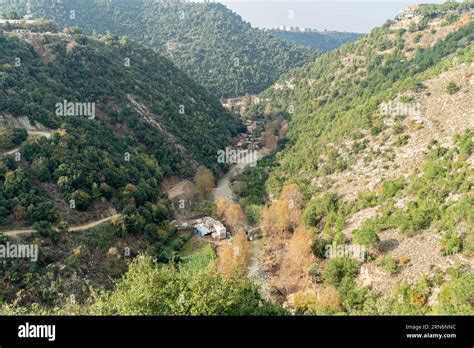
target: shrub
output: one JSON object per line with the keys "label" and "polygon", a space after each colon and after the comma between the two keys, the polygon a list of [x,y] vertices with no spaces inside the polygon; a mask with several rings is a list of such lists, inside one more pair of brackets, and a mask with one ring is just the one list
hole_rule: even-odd
{"label": "shrub", "polygon": [[449,94],[453,94],[457,93],[460,89],[455,82],[451,81],[450,81],[447,86],[447,91]]}
{"label": "shrub", "polygon": [[394,135],[398,135],[402,133],[403,133],[404,129],[403,125],[399,123],[398,123],[394,124],[394,125],[392,129],[392,131]]}
{"label": "shrub", "polygon": [[321,268],[319,264],[315,263],[316,264],[311,265],[309,269],[308,270],[308,275],[312,278],[317,281],[319,281],[321,277]]}
{"label": "shrub", "polygon": [[303,216],[303,220],[307,226],[315,227],[322,219],[332,211],[336,211],[338,206],[338,198],[336,194],[329,192],[324,195],[324,196],[317,199],[312,199],[307,205],[304,211]]}
{"label": "shrub", "polygon": [[47,221],[41,221],[39,222],[34,224],[34,228],[40,236],[51,239],[54,243],[58,241],[59,239],[59,232],[53,228],[51,224]]}
{"label": "shrub", "polygon": [[438,302],[434,312],[439,315],[474,315],[474,310],[472,304],[474,300],[474,274],[463,275],[463,276],[448,283],[441,289],[438,298]]}
{"label": "shrub", "polygon": [[399,269],[398,261],[393,258],[388,256],[384,256],[379,262],[379,266],[381,266],[388,274],[393,275],[397,273],[398,273]]}
{"label": "shrub", "polygon": [[356,276],[358,272],[358,264],[356,260],[348,258],[335,258],[327,261],[323,277],[325,282],[332,285],[338,287],[344,277],[348,277],[352,278]]}
{"label": "shrub", "polygon": [[383,183],[383,189],[382,196],[385,198],[391,198],[393,197],[400,191],[405,187],[405,180],[403,176],[402,176],[395,180],[388,180]]}
{"label": "shrub", "polygon": [[405,134],[401,136],[400,136],[395,143],[396,146],[404,146],[404,145],[408,144],[408,140],[410,139],[410,136],[406,134]]}
{"label": "shrub", "polygon": [[463,251],[467,256],[471,256],[474,252],[474,229],[470,229],[472,230],[468,231],[463,241]]}
{"label": "shrub", "polygon": [[326,246],[328,243],[327,241],[322,238],[318,237],[316,237],[313,241],[311,249],[314,256],[318,258],[323,259],[326,257]]}
{"label": "shrub", "polygon": [[461,251],[461,240],[459,236],[453,232],[451,231],[450,231],[443,234],[440,244],[441,244],[441,250],[444,256],[451,255],[455,254]]}
{"label": "shrub", "polygon": [[338,289],[339,297],[342,303],[346,309],[350,312],[356,310],[362,310],[368,295],[368,290],[365,288],[358,287],[354,281],[351,277],[344,277],[340,284]]}
{"label": "shrub", "polygon": [[373,246],[377,244],[380,240],[377,234],[371,229],[365,228],[366,229],[361,229],[353,231],[353,237],[355,242],[361,245],[366,246]]}

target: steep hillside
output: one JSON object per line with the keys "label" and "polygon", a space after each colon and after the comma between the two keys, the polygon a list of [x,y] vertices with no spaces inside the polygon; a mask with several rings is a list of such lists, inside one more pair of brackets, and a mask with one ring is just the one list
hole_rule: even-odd
{"label": "steep hillside", "polygon": [[[271,171],[265,184],[273,199],[263,210],[261,227],[267,237],[261,259],[275,298],[304,313],[331,314],[340,312],[374,314],[472,313],[474,253],[473,197],[474,173],[474,39],[473,2],[420,6],[414,16],[403,15],[355,42],[347,44],[311,63],[284,76],[272,87],[260,95],[260,104],[254,112],[271,117],[284,115],[290,119],[288,133],[280,142],[281,150],[267,169]],[[244,174],[243,180],[254,177],[262,168],[257,167]],[[247,179],[250,188],[256,182]]]}
{"label": "steep hillside", "polygon": [[[30,1],[34,12],[49,19],[54,19],[61,26],[80,26],[85,33],[105,33],[109,31],[117,35],[126,35],[135,40],[163,52],[198,82],[208,87],[211,93],[220,97],[234,96],[260,92],[272,84],[281,74],[314,58],[315,52],[275,38],[261,30],[255,29],[221,4],[162,2],[151,0],[125,0],[103,1],[98,0],[40,1]],[[1,0],[0,5],[0,12],[5,12],[15,9],[23,15],[26,10],[26,0],[17,2],[13,5],[11,1]]]}
{"label": "steep hillside", "polygon": [[274,36],[294,43],[321,51],[327,52],[337,48],[347,42],[354,41],[361,37],[364,34],[343,32],[336,32],[328,31],[330,32],[308,31],[303,32],[297,31],[290,31],[273,29],[268,32]]}
{"label": "steep hillside", "polygon": [[[137,208],[157,200],[159,181],[163,175],[192,175],[200,163],[218,172],[223,169],[214,160],[218,150],[230,143],[238,128],[238,121],[221,107],[217,100],[168,61],[150,49],[146,49],[123,38],[119,39],[109,36],[90,38],[80,34],[31,32],[18,32],[6,30],[0,37],[0,131],[3,135],[0,150],[5,156],[0,156],[0,223],[27,225],[41,221],[55,222],[79,219],[78,211],[90,211],[97,215],[110,208],[123,209],[127,204]],[[144,220],[131,229],[138,231]]]}
{"label": "steep hillside", "polygon": [[[335,51],[324,55],[314,62],[283,76],[275,85],[261,95],[260,111],[282,112],[292,115],[288,136],[288,145],[279,162],[284,170],[274,175],[275,180],[283,182],[298,180],[305,183],[306,187],[315,186],[317,177],[329,175],[350,167],[371,138],[377,136],[392,123],[404,120],[415,106],[419,106],[421,115],[419,122],[439,111],[441,107],[428,107],[434,101],[445,104],[443,108],[457,114],[457,121],[450,120],[459,125],[459,131],[470,127],[470,114],[472,103],[470,84],[470,65],[472,57],[472,37],[473,26],[470,12],[464,12],[452,20],[440,15],[432,19],[422,19],[413,27],[409,24],[404,28],[396,21],[376,30],[354,43],[347,44]],[[394,119],[385,114],[384,105],[390,106],[398,102],[410,110]],[[446,88],[451,80],[458,85],[460,93],[450,94]],[[279,185],[275,182],[270,186],[277,189]],[[430,84],[436,91],[428,90]],[[419,127],[421,132],[427,127]],[[451,135],[455,130],[450,128]]]}

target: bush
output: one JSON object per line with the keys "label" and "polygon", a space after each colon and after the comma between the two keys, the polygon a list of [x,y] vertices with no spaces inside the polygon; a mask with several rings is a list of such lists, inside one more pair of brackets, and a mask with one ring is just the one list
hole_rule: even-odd
{"label": "bush", "polygon": [[453,232],[450,231],[443,234],[440,244],[441,244],[441,250],[444,256],[452,255],[457,253],[461,251],[462,246],[461,244],[461,240],[459,236]]}
{"label": "bush", "polygon": [[368,295],[368,290],[357,286],[354,281],[351,277],[344,277],[340,284],[338,290],[340,299],[344,307],[349,311],[359,311],[363,309],[366,300]]}
{"label": "bush", "polygon": [[385,198],[391,198],[393,197],[400,191],[405,187],[405,180],[403,176],[395,180],[388,180],[383,183],[383,189],[382,196]]}
{"label": "bush", "polygon": [[315,263],[316,264],[311,265],[309,269],[308,270],[308,275],[312,278],[317,281],[320,281],[321,277],[321,268],[319,264]]}
{"label": "bush", "polygon": [[324,195],[324,196],[317,199],[312,199],[307,205],[304,211],[303,215],[303,219],[306,225],[314,227],[326,216],[331,212],[337,210],[338,204],[338,198],[336,194],[329,192]]}
{"label": "bush", "polygon": [[316,237],[313,241],[311,249],[314,256],[318,258],[322,259],[326,258],[326,245],[328,245],[328,242],[322,238],[318,237]]}
{"label": "bush", "polygon": [[471,256],[474,252],[474,230],[470,230],[466,235],[463,241],[463,251],[467,256]]}
{"label": "bush", "polygon": [[361,229],[353,231],[353,235],[354,241],[358,244],[365,246],[373,246],[377,244],[380,240],[377,234],[371,229],[365,228],[367,229]]}
{"label": "bush", "polygon": [[39,222],[34,224],[34,229],[40,236],[51,239],[54,243],[58,241],[59,239],[59,232],[56,230],[54,228],[48,221],[41,221]]}
{"label": "bush", "polygon": [[332,285],[338,287],[344,277],[348,277],[352,278],[356,276],[358,272],[358,264],[356,260],[348,258],[335,258],[327,261],[323,277],[325,282]]}
{"label": "bush", "polygon": [[396,146],[403,146],[407,144],[408,144],[408,140],[410,139],[410,136],[406,134],[401,136],[400,136],[395,143]]}
{"label": "bush", "polygon": [[403,125],[399,123],[397,123],[393,126],[392,131],[394,135],[398,135],[402,133],[403,133],[404,129]]}
{"label": "bush", "polygon": [[388,256],[384,256],[379,262],[379,266],[381,266],[388,274],[393,275],[397,273],[398,273],[399,269],[398,261],[393,258]]}
{"label": "bush", "polygon": [[451,81],[450,83],[449,81],[447,88],[447,92],[452,95],[453,94],[457,93],[460,89],[455,82]]}
{"label": "bush", "polygon": [[439,315],[474,315],[474,310],[472,304],[474,300],[474,274],[463,275],[463,276],[448,283],[441,289],[438,298],[438,303],[435,309],[435,313]]}

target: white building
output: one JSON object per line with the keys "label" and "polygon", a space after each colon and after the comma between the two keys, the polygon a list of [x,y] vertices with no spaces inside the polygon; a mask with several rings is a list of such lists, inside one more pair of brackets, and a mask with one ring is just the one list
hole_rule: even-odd
{"label": "white building", "polygon": [[204,217],[204,218],[196,220],[194,227],[200,235],[204,237],[210,235],[213,239],[217,239],[221,240],[227,238],[227,231],[225,227],[221,222],[214,219],[210,217]]}
{"label": "white building", "polygon": [[36,19],[34,17],[33,11],[32,13],[32,8],[31,3],[28,2],[27,5],[27,13],[24,17],[25,20],[32,20]]}

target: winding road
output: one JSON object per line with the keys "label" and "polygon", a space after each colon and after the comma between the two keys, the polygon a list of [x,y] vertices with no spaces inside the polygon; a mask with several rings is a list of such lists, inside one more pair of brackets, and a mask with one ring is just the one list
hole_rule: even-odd
{"label": "winding road", "polygon": [[[121,216],[120,214],[116,214],[109,217],[94,221],[85,224],[69,227],[68,230],[70,232],[78,232],[87,230],[95,227],[110,221]],[[0,234],[11,237],[14,236],[33,234],[37,233],[38,232],[33,229],[25,229],[21,230],[1,231],[0,230]]]}
{"label": "winding road", "polygon": [[[116,214],[105,218],[90,222],[85,224],[69,227],[68,231],[73,232],[77,232],[87,230],[93,228],[102,224],[110,221],[121,216],[120,214]],[[15,236],[33,234],[38,233],[34,229],[30,228],[28,229],[16,230],[4,231],[0,231],[0,233],[6,236],[11,236],[9,237]],[[50,131],[36,131],[28,130],[28,135],[33,136],[42,136],[50,139],[52,132]],[[18,147],[11,150],[7,151],[2,154],[6,155],[12,155],[19,151],[21,147]]]}

